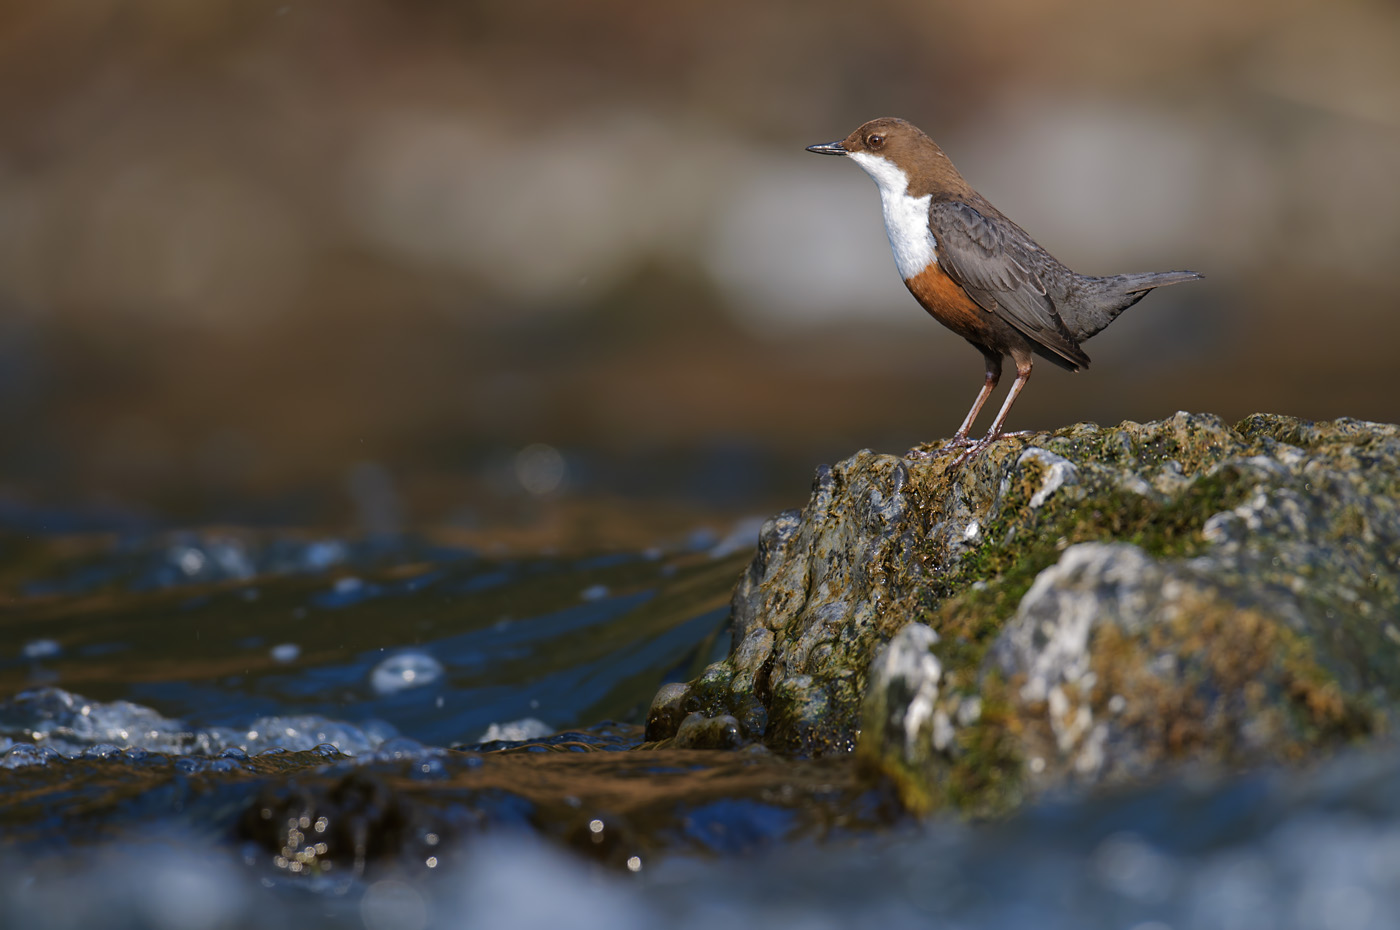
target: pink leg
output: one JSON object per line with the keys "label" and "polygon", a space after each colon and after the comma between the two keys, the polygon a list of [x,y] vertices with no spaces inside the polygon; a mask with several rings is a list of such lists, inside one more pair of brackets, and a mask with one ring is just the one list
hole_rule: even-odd
{"label": "pink leg", "polygon": [[1017,377],[983,442],[988,444],[1001,436],[1004,423],[1014,402],[1030,377],[1032,366],[1032,362],[1028,359],[1023,363],[1017,362]]}
{"label": "pink leg", "polygon": [[[968,433],[988,398],[999,382],[1002,371],[1002,357],[984,353],[986,364],[984,384],[966,417],[952,438],[937,451],[947,451],[969,445]],[[923,459],[930,459],[936,454],[916,447],[906,453],[906,458]]]}
{"label": "pink leg", "polygon": [[1011,408],[1030,376],[1032,368],[1032,359],[1016,359],[1017,369],[1017,376],[1004,402],[986,435],[981,439],[970,445],[958,458],[954,464],[960,464],[984,450],[1003,435],[1003,426]]}
{"label": "pink leg", "polygon": [[985,382],[969,412],[953,437],[953,442],[960,444],[966,439],[971,428],[986,401],[999,382],[1002,370],[1001,357],[986,355],[986,365]]}

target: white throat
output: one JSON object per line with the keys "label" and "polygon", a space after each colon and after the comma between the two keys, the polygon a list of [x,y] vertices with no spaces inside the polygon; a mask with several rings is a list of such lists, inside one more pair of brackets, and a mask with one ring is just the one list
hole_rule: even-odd
{"label": "white throat", "polygon": [[908,178],[904,171],[886,158],[867,152],[855,152],[848,156],[876,182],[880,192],[885,226],[897,267],[902,278],[908,280],[923,272],[937,257],[935,240],[928,226],[931,193],[920,197],[913,197],[908,194]]}

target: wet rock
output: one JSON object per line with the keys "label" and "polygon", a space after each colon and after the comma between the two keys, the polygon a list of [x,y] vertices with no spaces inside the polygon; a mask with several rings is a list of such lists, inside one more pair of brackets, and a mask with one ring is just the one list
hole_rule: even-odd
{"label": "wet rock", "polygon": [[662,734],[666,737],[674,736],[687,714],[684,708],[684,703],[688,693],[687,685],[679,683],[669,683],[662,686],[653,700],[647,716],[646,729],[649,738],[663,739],[662,735],[653,737],[649,734]]}
{"label": "wet rock", "polygon": [[673,748],[684,749],[734,749],[744,744],[739,721],[730,715],[721,715],[714,717],[706,717],[698,712],[687,716],[680,725],[673,740]]}
{"label": "wet rock", "polygon": [[1258,414],[1232,427],[1212,416],[1181,413],[1162,421],[1102,428],[1090,424],[1000,441],[961,465],[950,452],[908,460],[864,451],[818,473],[806,508],[774,517],[763,527],[758,554],[734,591],[734,651],[692,683],[663,692],[649,721],[648,740],[676,736],[687,714],[735,718],[742,736],[782,752],[813,755],[859,749],[864,765],[893,777],[910,805],[994,812],[1051,789],[1139,781],[1191,763],[1226,767],[1301,759],[1384,728],[1400,688],[1400,427],[1349,420],[1316,423]]}

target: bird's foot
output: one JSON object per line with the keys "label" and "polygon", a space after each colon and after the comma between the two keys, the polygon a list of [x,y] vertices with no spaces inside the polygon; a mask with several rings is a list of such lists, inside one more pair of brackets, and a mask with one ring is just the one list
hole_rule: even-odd
{"label": "bird's foot", "polygon": [[987,449],[996,441],[1004,436],[1016,434],[989,434],[982,438],[968,443],[966,449],[960,453],[951,465],[955,468],[961,466]]}
{"label": "bird's foot", "polygon": [[960,466],[968,460],[983,452],[998,440],[1012,438],[1023,438],[1035,435],[1035,431],[1016,431],[1012,432],[989,433],[977,441],[970,441],[967,448],[953,462],[954,467]]}
{"label": "bird's foot", "polygon": [[903,457],[910,460],[919,461],[931,461],[944,453],[957,450],[971,445],[975,442],[965,435],[956,435],[938,447],[930,449],[920,446],[916,446],[908,450]]}

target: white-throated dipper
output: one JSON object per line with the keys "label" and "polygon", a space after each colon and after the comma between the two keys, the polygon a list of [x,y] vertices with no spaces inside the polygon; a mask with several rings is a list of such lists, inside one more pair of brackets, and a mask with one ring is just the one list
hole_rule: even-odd
{"label": "white-throated dipper", "polygon": [[1077,274],[1058,261],[968,184],[941,149],[924,132],[900,118],[870,120],[842,140],[807,147],[808,152],[851,157],[879,187],[885,225],[899,273],[912,294],[930,315],[983,352],[986,364],[985,383],[949,446],[969,445],[968,431],[1000,378],[1003,358],[1010,354],[1018,375],[986,436],[967,455],[1000,437],[1008,412],[1031,374],[1035,353],[1072,372],[1088,367],[1089,358],[1079,346],[1154,288],[1202,278],[1197,272],[1177,271],[1096,277]]}

